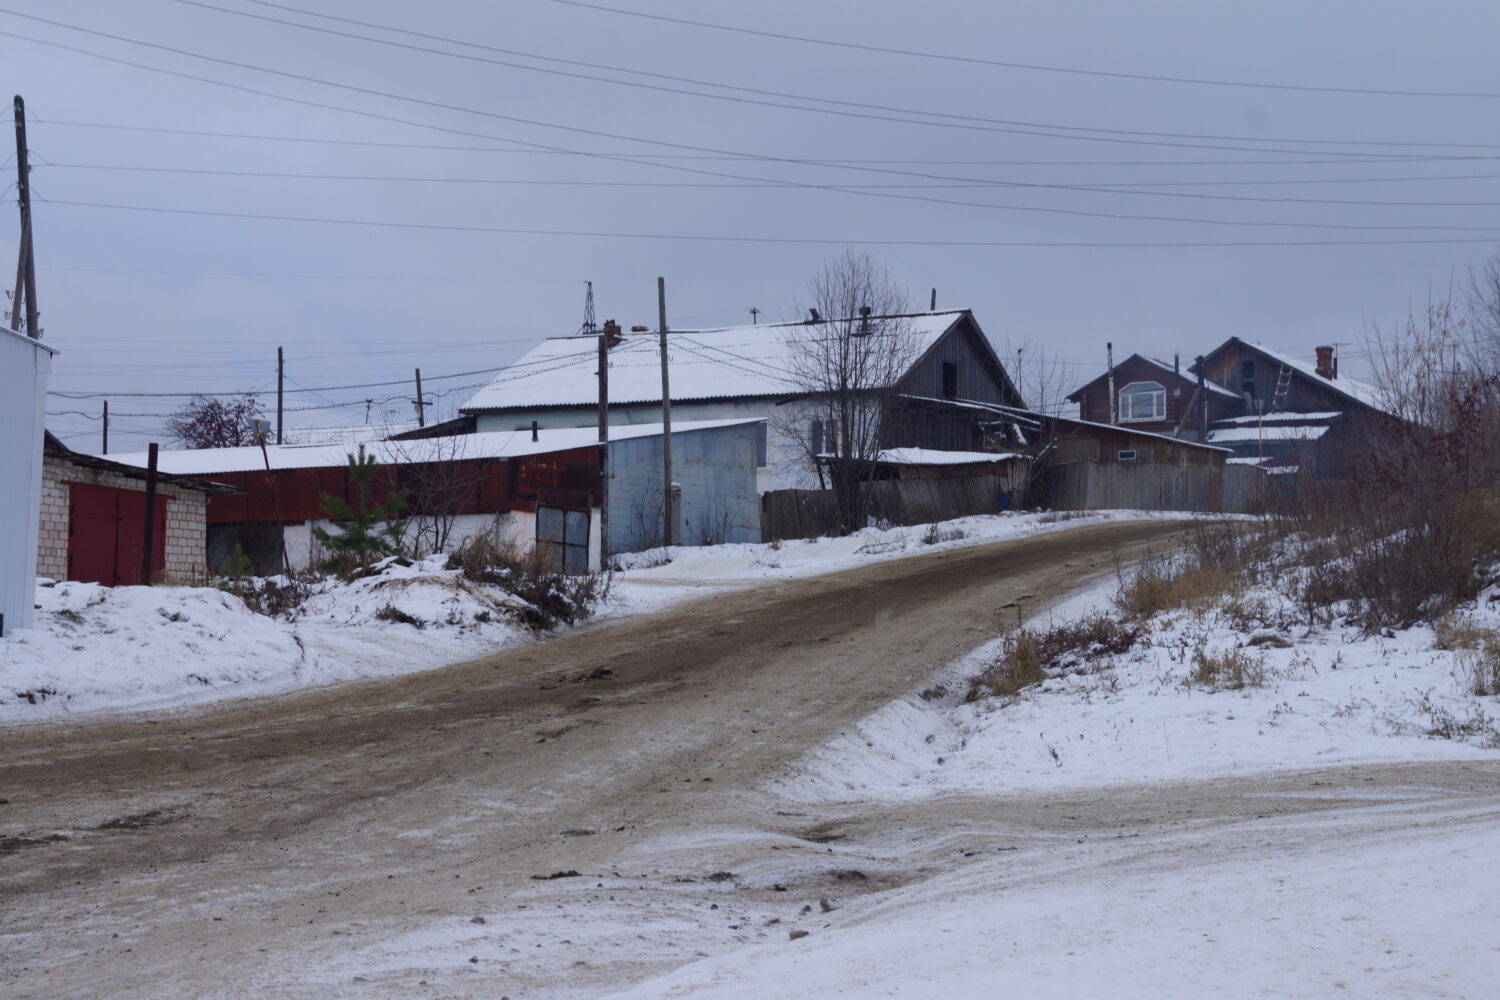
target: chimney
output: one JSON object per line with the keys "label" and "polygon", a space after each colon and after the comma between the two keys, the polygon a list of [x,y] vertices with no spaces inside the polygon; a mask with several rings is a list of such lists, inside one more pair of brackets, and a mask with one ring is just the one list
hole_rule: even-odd
{"label": "chimney", "polygon": [[809,324],[815,324],[821,322],[821,317],[818,309],[809,307],[808,311],[811,317],[806,322]]}
{"label": "chimney", "polygon": [[1316,354],[1316,375],[1331,380],[1337,377],[1333,357],[1335,349],[1331,346],[1319,346],[1315,348]]}
{"label": "chimney", "polygon": [[531,423],[531,440],[536,443],[539,439],[539,430],[538,421],[534,419]]}
{"label": "chimney", "polygon": [[608,348],[613,348],[622,342],[623,338],[620,326],[612,319],[605,321],[603,328],[603,332],[606,344]]}
{"label": "chimney", "polygon": [[870,332],[870,316],[872,311],[870,306],[863,306],[859,308],[859,314],[861,318],[860,327],[856,335],[861,336],[867,336]]}

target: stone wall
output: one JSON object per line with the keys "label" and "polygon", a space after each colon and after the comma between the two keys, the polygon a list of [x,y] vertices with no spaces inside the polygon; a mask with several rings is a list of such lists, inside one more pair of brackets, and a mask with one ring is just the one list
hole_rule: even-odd
{"label": "stone wall", "polygon": [[[44,462],[37,575],[60,580],[68,577],[69,482],[78,482],[144,493],[145,482],[116,472],[78,465],[63,457],[47,455]],[[172,484],[158,483],[157,495],[167,500],[165,552],[165,573],[184,582],[200,577],[207,573],[205,549],[206,529],[206,494]]]}

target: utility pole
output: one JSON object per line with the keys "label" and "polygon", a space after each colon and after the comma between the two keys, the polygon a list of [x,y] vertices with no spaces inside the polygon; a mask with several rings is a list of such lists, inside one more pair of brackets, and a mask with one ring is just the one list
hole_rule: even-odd
{"label": "utility pole", "polygon": [[753,325],[758,325],[758,316],[761,311],[758,307],[750,307],[749,311],[752,316],[752,321]]}
{"label": "utility pole", "polygon": [[1112,356],[1112,342],[1107,342],[1107,389],[1109,401],[1109,422],[1112,426],[1118,423],[1118,403],[1115,393],[1115,385]]}
{"label": "utility pole", "polygon": [[936,312],[937,291],[935,287],[931,288],[930,309],[929,311]]}
{"label": "utility pole", "polygon": [[278,346],[277,351],[277,404],[276,443],[280,446],[283,442],[283,419],[284,411],[283,407],[284,391],[284,354],[282,346]]}
{"label": "utility pole", "polygon": [[664,528],[663,541],[664,547],[673,545],[672,472],[671,429],[671,409],[669,379],[668,331],[666,312],[664,277],[658,276],[660,358],[662,390],[663,438],[663,508]]}
{"label": "utility pole", "polygon": [[155,526],[155,516],[157,485],[158,444],[153,442],[148,445],[148,460],[145,491],[145,519],[140,578],[140,584],[148,586],[152,585],[152,579]]}
{"label": "utility pole", "polygon": [[21,304],[24,297],[26,333],[34,339],[40,339],[37,304],[29,179],[29,161],[27,147],[24,101],[20,95],[15,95],[13,104],[16,135],[17,186],[21,228],[20,258],[18,262],[16,290],[12,303],[11,329],[15,332],[19,328]]}
{"label": "utility pole", "polygon": [[109,409],[107,400],[102,403],[102,446],[101,455],[108,455],[109,435]]}
{"label": "utility pole", "polygon": [[422,388],[422,380],[420,368],[415,368],[415,375],[416,396],[415,405],[419,427],[425,427],[425,405]]}
{"label": "utility pole", "polygon": [[1204,367],[1204,356],[1196,356],[1196,362],[1198,379],[1199,411],[1199,435],[1198,439],[1200,443],[1206,443],[1207,419],[1207,397]]}

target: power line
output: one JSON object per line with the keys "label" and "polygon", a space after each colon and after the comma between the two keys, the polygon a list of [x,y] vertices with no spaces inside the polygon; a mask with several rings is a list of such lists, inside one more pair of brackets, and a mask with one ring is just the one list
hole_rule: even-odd
{"label": "power line", "polygon": [[[548,148],[508,148],[292,136],[48,119],[33,115],[36,121],[50,126],[287,143],[343,145],[433,151],[451,151],[540,156],[553,155],[592,157],[627,155],[639,160],[673,160],[757,162],[763,157],[751,154],[611,153]],[[1268,166],[1349,164],[1349,158],[1341,155],[1331,159],[1175,160],[1076,160],[941,158],[918,159],[902,158],[792,157],[780,156],[777,161],[814,163],[821,165],[887,164],[892,165],[1044,166]],[[1461,155],[1396,155],[1358,159],[1360,164],[1442,162],[1500,159],[1500,157]],[[473,134],[413,122],[421,127],[467,135]],[[81,50],[69,50],[103,59],[109,58]],[[502,137],[491,137],[495,142],[516,142]],[[135,67],[157,71],[154,67]]]}
{"label": "power line", "polygon": [[[1322,246],[1487,243],[1500,237],[1500,226],[1400,226],[1254,222],[1221,224],[1250,226],[1353,230],[1436,230],[1489,232],[1490,237],[1356,240],[1258,241],[1048,241],[872,239],[855,240],[814,237],[778,237],[567,230],[350,219],[116,204],[56,199],[46,199],[49,205],[207,217],[396,229],[514,235],[801,245],[941,246],[950,247],[1144,247]],[[1139,219],[1143,217],[1070,211],[1066,214],[1082,214],[1109,219]],[[1159,221],[1209,222],[1213,220],[1176,219]]]}
{"label": "power line", "polygon": [[822,46],[1009,69],[1140,81],[1302,92],[1433,98],[1468,98],[1489,99],[1500,98],[1500,92],[1432,91],[1304,85],[1187,77],[1086,69],[1015,62],[849,42],[732,26],[611,7],[582,0],[551,0],[563,5],[620,15],[719,31]]}
{"label": "power line", "polygon": [[[1500,148],[1493,144],[1482,144],[1405,141],[1316,140],[1289,138],[1178,133],[1080,126],[990,118],[835,99],[746,87],[535,54],[317,12],[263,0],[248,0],[258,6],[450,44],[536,60],[648,77],[751,94],[904,115],[918,115],[950,121],[927,121],[827,108],[808,107],[600,77],[589,73],[551,69],[421,46],[217,6],[198,0],[173,0],[181,4],[216,12],[395,48],[538,73],[689,96],[791,110],[911,124],[982,131],[1007,131],[1018,128],[1076,131],[1107,135],[1202,139],[1258,143],[1304,143],[1322,145],[1372,145],[1465,148]],[[985,126],[1005,126],[1001,130]]]}
{"label": "power line", "polygon": [[[677,189],[682,188],[800,190],[801,184],[779,181],[749,182],[691,182],[437,177],[341,174],[78,163],[51,163],[53,169],[68,169],[269,179],[473,185],[585,186]],[[1444,201],[1325,199],[1189,193],[1170,191],[1135,190],[1131,188],[1203,186],[1214,182],[1138,182],[1127,184],[1067,184],[995,180],[983,182],[947,183],[839,184],[840,189],[850,191],[894,189],[1026,189],[1243,202],[1386,207],[1497,207],[1500,201]]]}
{"label": "power line", "polygon": [[[379,91],[192,53],[179,49],[64,24],[30,15],[17,15],[78,31],[210,61],[351,91],[500,119],[579,133],[702,152],[722,153],[726,150],[635,137],[527,119]],[[1198,224],[1325,229],[1457,229],[1462,227],[1417,226],[1381,226],[1308,223],[1246,222],[1161,216],[1130,216],[1071,209],[1000,205],[895,193],[847,189],[837,185],[790,182],[811,189],[885,199],[908,200],[965,207],[1141,221],[1180,222]],[[186,78],[285,101],[374,118],[489,139],[497,138],[298,98],[294,98],[209,78],[140,64],[65,45],[0,31],[0,35],[15,37],[162,74]],[[679,171],[742,180],[764,180],[742,175],[634,160],[627,156],[590,154],[605,160],[649,165]],[[867,167],[845,167],[860,171],[948,180],[968,180],[963,178]],[[769,157],[755,157],[763,162],[778,163],[796,162],[808,166],[825,166],[812,161],[791,161]],[[530,142],[540,148],[558,148]],[[0,7],[0,13],[12,13]]]}

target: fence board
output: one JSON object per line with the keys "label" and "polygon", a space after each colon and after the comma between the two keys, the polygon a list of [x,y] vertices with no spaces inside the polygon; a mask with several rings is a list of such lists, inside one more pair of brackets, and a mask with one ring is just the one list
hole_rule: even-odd
{"label": "fence board", "polygon": [[1267,476],[1255,467],[1231,465],[1219,469],[1205,466],[1077,461],[1054,466],[1042,471],[1034,503],[1053,510],[1125,509],[1198,511],[1226,513],[1258,513],[1264,509]]}
{"label": "fence board", "polygon": [[[996,513],[1000,508],[1000,495],[1011,489],[1011,480],[1004,474],[943,479],[881,480],[862,484],[870,516],[878,521],[906,525],[927,523],[975,514]],[[765,493],[762,498],[762,528],[764,541],[817,537],[832,533],[837,522],[833,492],[829,490],[781,490]]]}

